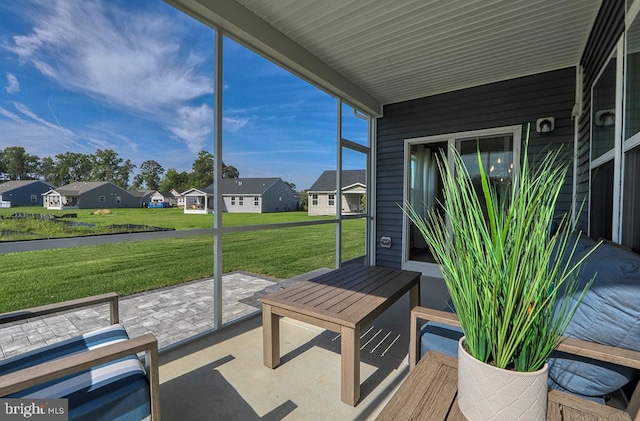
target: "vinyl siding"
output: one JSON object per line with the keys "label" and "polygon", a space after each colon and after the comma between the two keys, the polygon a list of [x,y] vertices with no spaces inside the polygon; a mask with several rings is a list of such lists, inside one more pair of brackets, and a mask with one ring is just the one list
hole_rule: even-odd
{"label": "vinyl siding", "polygon": [[[402,211],[399,206],[403,199],[404,161],[404,140],[413,138],[459,132],[517,125],[523,125],[523,142],[525,137],[527,123],[531,123],[530,156],[534,156],[549,145],[564,145],[569,154],[573,151],[574,132],[571,114],[575,99],[575,67],[500,82],[415,100],[384,106],[384,116],[377,121],[377,218],[376,222],[377,238],[376,264],[397,268],[402,266]],[[571,209],[572,187],[572,174],[568,174],[557,209],[565,213]],[[550,135],[540,136],[535,131],[535,122],[539,117],[555,117],[555,129]],[[379,238],[387,235],[393,239],[391,248],[380,248]]]}

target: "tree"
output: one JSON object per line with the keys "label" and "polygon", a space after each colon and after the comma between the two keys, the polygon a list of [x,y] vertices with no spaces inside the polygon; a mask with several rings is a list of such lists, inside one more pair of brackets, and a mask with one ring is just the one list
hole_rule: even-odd
{"label": "tree", "polygon": [[308,190],[305,189],[300,192],[299,193],[300,200],[301,210],[308,210]]}
{"label": "tree", "polygon": [[159,190],[164,191],[169,191],[172,189],[183,190],[187,190],[189,187],[189,174],[186,172],[179,172],[174,168],[170,168],[165,172],[164,177],[161,182],[159,186]]}
{"label": "tree", "polygon": [[24,148],[20,146],[12,146],[5,148],[2,152],[2,159],[5,170],[13,180],[21,180],[33,178],[37,175],[39,164],[39,157],[26,153]]}
{"label": "tree", "polygon": [[236,167],[232,166],[228,166],[223,163],[225,162],[222,162],[223,171],[222,172],[222,178],[238,178],[239,176],[239,172]]}
{"label": "tree", "polygon": [[201,151],[198,155],[192,166],[191,181],[192,187],[207,187],[213,183],[214,169],[214,156],[210,153],[206,151]]}
{"label": "tree", "polygon": [[115,151],[109,149],[103,150],[98,149],[91,157],[92,167],[90,176],[92,181],[104,181],[111,182],[125,189],[128,187],[128,181],[131,173],[136,166],[132,164],[130,160],[123,161]]}
{"label": "tree", "polygon": [[140,172],[134,178],[133,187],[138,188],[143,185],[150,190],[158,190],[160,183],[162,175],[165,170],[160,164],[153,160],[147,160],[142,163],[140,167]]}
{"label": "tree", "polygon": [[52,158],[47,156],[47,157],[42,158],[39,171],[41,176],[44,181],[52,182],[55,176],[55,162]]}
{"label": "tree", "polygon": [[[207,187],[213,183],[214,171],[214,155],[206,151],[201,151],[191,167],[193,171],[190,175],[191,181],[191,187]],[[222,178],[238,178],[240,174],[236,167],[232,166],[228,166],[222,161]]]}
{"label": "tree", "polygon": [[92,163],[90,155],[80,153],[68,152],[55,155],[55,169],[51,181],[54,185],[59,186],[65,185],[75,181],[87,181],[91,179]]}
{"label": "tree", "polygon": [[284,181],[284,184],[288,186],[294,193],[297,192],[295,183]]}

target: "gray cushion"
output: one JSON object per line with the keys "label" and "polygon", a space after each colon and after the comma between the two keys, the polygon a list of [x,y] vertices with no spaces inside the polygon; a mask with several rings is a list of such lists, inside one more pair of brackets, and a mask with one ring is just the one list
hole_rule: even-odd
{"label": "gray cushion", "polygon": [[[582,265],[578,278],[582,286],[597,273],[594,283],[577,310],[564,335],[602,344],[636,350],[640,349],[640,256],[610,244],[602,244]],[[631,381],[636,371],[626,367],[585,359],[570,355],[555,353],[549,360],[549,377],[559,388],[585,396],[600,396],[614,391]],[[574,262],[589,250],[585,247],[574,255]]]}

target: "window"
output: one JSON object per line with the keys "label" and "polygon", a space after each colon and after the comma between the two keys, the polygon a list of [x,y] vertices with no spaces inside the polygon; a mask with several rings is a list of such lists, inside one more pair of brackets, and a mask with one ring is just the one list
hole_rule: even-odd
{"label": "window", "polygon": [[[440,210],[440,204],[446,199],[442,196],[442,178],[438,165],[439,160],[445,155],[449,165],[453,165],[451,149],[456,148],[459,152],[477,189],[481,189],[477,154],[479,145],[481,161],[492,183],[501,187],[497,190],[507,194],[512,185],[512,176],[515,172],[515,167],[519,161],[519,149],[521,134],[521,126],[501,128],[406,140],[405,145],[405,171],[406,175],[405,198],[419,214],[426,214],[427,209],[435,207]],[[434,259],[427,245],[415,226],[409,222],[405,215],[405,244],[403,245],[404,267],[408,269],[421,270],[425,275],[440,276]]]}
{"label": "window", "polygon": [[328,205],[331,206],[335,206],[335,194],[329,194],[328,197]]}
{"label": "window", "polygon": [[622,188],[621,221],[620,225],[621,235],[621,243],[629,247],[636,252],[640,252],[640,224],[637,216],[640,211],[640,196],[634,182],[640,177],[640,20],[636,17],[627,28],[625,55],[626,59],[625,88],[624,136],[622,161],[624,168],[622,172]]}
{"label": "window", "polygon": [[33,194],[30,197],[30,201],[35,203],[36,201],[37,203],[37,195]]}
{"label": "window", "polygon": [[312,196],[312,205],[317,206],[318,204],[318,196],[319,195],[315,194],[310,195]]}
{"label": "window", "polygon": [[99,202],[105,202],[105,200],[106,200],[104,195],[100,195],[99,198]]}
{"label": "window", "polygon": [[238,202],[239,206],[243,206],[243,196],[239,196],[238,198]]}
{"label": "window", "polygon": [[236,201],[236,197],[235,196],[231,196],[231,205],[234,206],[235,206]]}
{"label": "window", "polygon": [[620,149],[621,142],[620,135],[620,126],[621,122],[619,105],[622,101],[618,94],[621,90],[622,79],[620,73],[622,72],[623,44],[620,40],[592,87],[591,108],[590,178],[589,221],[589,235],[594,239],[602,238],[619,242],[619,214],[620,190],[615,187],[621,183],[620,168],[621,164]]}
{"label": "window", "polygon": [[259,198],[260,197],[256,196],[254,198],[254,206],[257,207],[259,206]]}

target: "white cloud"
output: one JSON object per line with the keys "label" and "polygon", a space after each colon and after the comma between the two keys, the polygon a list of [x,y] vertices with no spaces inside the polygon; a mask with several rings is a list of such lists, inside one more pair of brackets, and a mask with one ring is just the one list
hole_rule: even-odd
{"label": "white cloud", "polygon": [[248,118],[232,118],[224,117],[223,120],[223,128],[231,132],[235,132],[239,130],[247,124],[249,120]]}
{"label": "white cloud", "polygon": [[[213,93],[212,70],[208,68],[201,69],[206,57],[188,50],[187,43],[181,38],[180,28],[166,16],[146,11],[133,12],[119,8],[114,3],[95,0],[72,2],[61,0],[36,0],[33,29],[28,34],[14,36],[11,43],[4,46],[16,55],[21,63],[32,65],[44,75],[68,89],[83,93],[119,109],[127,109],[165,126],[189,145],[197,144],[210,125],[202,119],[185,117],[183,109],[194,109],[192,101]],[[184,126],[187,121],[200,126]],[[212,54],[213,50],[201,53]]]}
{"label": "white cloud", "polygon": [[24,115],[47,127],[64,132],[68,134],[72,134],[72,132],[60,126],[47,121],[33,112],[25,105],[19,102],[14,102],[13,104],[18,111]]}
{"label": "white cloud", "polygon": [[206,104],[203,104],[199,107],[183,106],[177,110],[177,119],[174,125],[168,127],[172,133],[185,141],[189,149],[193,153],[197,153],[204,148],[206,139],[210,136],[213,130],[213,109]]}
{"label": "white cloud", "polygon": [[11,94],[18,93],[20,90],[20,86],[17,78],[14,74],[8,73],[7,74],[7,85],[5,89],[7,93]]}
{"label": "white cloud", "polygon": [[0,107],[0,114],[12,121],[16,123],[24,123],[25,121],[17,115],[14,113],[9,111],[2,107]]}

